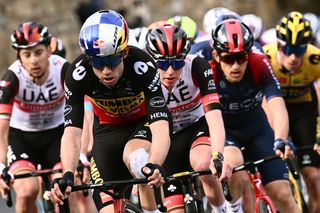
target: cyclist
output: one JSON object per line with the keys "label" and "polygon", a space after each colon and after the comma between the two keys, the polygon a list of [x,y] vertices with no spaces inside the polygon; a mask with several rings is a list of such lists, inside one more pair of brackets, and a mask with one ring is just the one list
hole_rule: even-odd
{"label": "cyclist", "polygon": [[[223,153],[225,138],[225,133],[220,108],[219,98],[213,82],[212,71],[207,61],[195,55],[187,55],[190,48],[190,42],[184,29],[168,24],[153,30],[148,34],[147,41],[147,50],[154,58],[158,67],[162,89],[165,99],[167,105],[172,114],[173,120],[173,135],[170,149],[164,167],[169,174],[173,174],[178,172],[189,171],[191,166],[193,170],[201,170],[211,168],[214,175],[216,173],[212,159],[216,159],[223,161]],[[213,204],[218,212],[226,212],[226,202],[222,190],[221,185],[214,176],[202,176],[201,179],[205,193],[211,204]],[[178,209],[182,210],[184,206],[182,191],[181,187],[176,183],[167,182],[164,186],[165,202],[170,213]],[[225,165],[220,180],[226,179],[231,176],[231,167]]]}
{"label": "cyclist", "polygon": [[[282,17],[279,23],[276,27],[276,31],[278,42],[267,45],[263,47],[266,54],[271,59],[271,63],[276,75],[280,82],[289,116],[290,128],[289,132],[292,140],[297,147],[312,145],[316,142],[316,125],[318,113],[317,109],[318,101],[313,86],[313,82],[320,78],[320,71],[319,59],[320,50],[314,46],[310,44],[312,37],[312,32],[309,21],[306,20],[300,12],[293,11]],[[303,149],[296,152],[302,175],[306,183],[309,196],[309,201],[308,206],[311,213],[316,212],[320,212],[320,156],[311,149]],[[318,85],[315,89],[319,89]]]}
{"label": "cyclist", "polygon": [[[33,22],[23,22],[13,32],[11,36],[11,45],[17,52],[17,60],[11,64],[1,80],[0,87],[1,94],[0,99],[0,172],[2,175],[4,167],[10,167],[9,173],[16,174],[35,171],[38,164],[41,164],[43,169],[55,168],[61,168],[59,155],[60,141],[63,131],[63,110],[64,106],[63,77],[69,64],[64,58],[56,55],[51,55],[50,41],[51,37],[47,27],[41,24]],[[37,210],[35,202],[38,194],[39,188],[38,177],[14,180],[13,187],[16,193],[16,204],[15,208],[16,212],[36,212]],[[9,185],[0,178],[0,190],[3,197],[9,189]]]}
{"label": "cyclist", "polygon": [[[170,143],[170,132],[169,128],[170,114],[165,104],[156,69],[156,65],[151,57],[144,51],[135,47],[127,45],[128,39],[128,28],[125,19],[118,13],[112,10],[102,10],[91,15],[82,26],[79,37],[79,43],[83,53],[72,64],[65,77],[65,94],[66,98],[65,117],[65,128],[61,143],[61,158],[64,174],[62,179],[72,186],[73,175],[78,159],[80,149],[79,144],[83,125],[84,103],[84,95],[89,96],[92,102],[95,115],[94,132],[94,138],[91,161],[91,178],[93,183],[100,183],[108,180],[130,179],[130,173],[136,177],[148,176],[149,181],[148,185],[139,187],[142,207],[145,212],[157,212],[155,203],[151,201],[153,194],[151,185],[163,183],[163,169],[159,165],[164,162]],[[113,212],[111,197],[102,191],[94,189],[93,197],[99,212]],[[63,204],[62,199],[70,194],[71,187],[67,187],[64,195],[56,182],[61,180],[57,179],[52,182],[54,186],[51,191],[50,197],[55,203]]]}
{"label": "cyclist", "polygon": [[[213,46],[213,56],[215,60],[210,61],[217,90],[220,96],[220,101],[222,105],[223,118],[226,132],[226,145],[224,149],[224,154],[225,160],[233,166],[237,166],[243,163],[243,158],[240,148],[244,146],[248,152],[248,158],[251,160],[257,160],[273,154],[275,149],[276,154],[284,158],[292,155],[293,144],[287,140],[288,130],[288,118],[284,102],[281,96],[279,84],[273,73],[271,66],[266,56],[262,54],[252,52],[252,47],[254,39],[249,27],[244,24],[240,21],[235,19],[228,19],[219,24],[212,34]],[[266,191],[273,201],[277,209],[281,212],[300,212],[291,193],[288,178],[288,171],[283,161],[279,159],[260,166],[259,169],[262,175],[262,181],[265,186]],[[242,174],[235,173],[231,177],[229,182],[233,199],[229,211],[232,212],[243,212],[241,207],[242,181]],[[261,105],[264,94],[266,97],[268,106],[271,108],[274,130],[270,126],[265,113]],[[278,149],[283,146],[285,147],[284,153]]]}

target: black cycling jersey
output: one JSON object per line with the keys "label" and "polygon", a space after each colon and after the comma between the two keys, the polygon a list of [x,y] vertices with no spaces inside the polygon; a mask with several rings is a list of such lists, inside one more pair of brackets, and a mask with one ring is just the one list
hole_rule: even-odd
{"label": "black cycling jersey", "polygon": [[80,55],[72,64],[66,75],[65,82],[65,94],[66,98],[65,117],[65,126],[74,126],[82,128],[84,106],[84,95],[88,95],[93,104],[94,113],[99,117],[99,124],[125,124],[147,116],[149,124],[160,119],[168,120],[170,114],[166,106],[161,89],[160,84],[159,75],[156,70],[156,65],[151,57],[145,52],[137,48],[129,46],[128,53],[124,59],[124,70],[123,75],[115,85],[110,87],[103,85],[95,75],[89,61],[85,55]]}

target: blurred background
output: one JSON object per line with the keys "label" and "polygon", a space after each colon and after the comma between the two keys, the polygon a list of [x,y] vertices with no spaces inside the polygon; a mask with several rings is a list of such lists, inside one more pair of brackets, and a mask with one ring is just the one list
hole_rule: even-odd
{"label": "blurred background", "polygon": [[129,27],[133,28],[139,26],[147,26],[153,22],[159,20],[165,20],[176,15],[186,15],[195,20],[198,26],[199,30],[202,30],[202,23],[203,15],[210,9],[216,7],[225,7],[241,15],[249,13],[253,13],[261,17],[264,25],[264,29],[274,27],[280,18],[288,12],[294,10],[304,13],[311,12],[319,15],[320,11],[320,0],[217,0],[158,0],[154,1],[148,0],[0,0],[0,73],[1,75],[16,58],[15,52],[10,46],[10,35],[15,28],[22,22],[27,21],[33,21],[41,23],[49,27],[51,34],[61,39],[66,47],[67,53],[66,58],[71,62],[80,52],[78,45],[78,35],[83,21],[92,13],[100,9],[112,9],[122,13],[128,21]]}

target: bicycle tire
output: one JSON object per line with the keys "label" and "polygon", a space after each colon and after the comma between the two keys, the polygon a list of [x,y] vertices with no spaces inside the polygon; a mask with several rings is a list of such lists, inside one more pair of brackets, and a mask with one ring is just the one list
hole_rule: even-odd
{"label": "bicycle tire", "polygon": [[308,213],[308,208],[306,203],[304,199],[301,191],[300,188],[298,181],[295,179],[293,177],[290,171],[289,172],[289,181],[292,193],[295,200],[300,210],[304,213]]}
{"label": "bicycle tire", "polygon": [[138,207],[134,204],[128,200],[127,199],[124,203],[124,209],[125,211],[123,212],[128,213],[143,213],[143,211]]}
{"label": "bicycle tire", "polygon": [[260,213],[273,213],[272,210],[272,209],[267,202],[263,200],[259,200],[258,204],[259,212]]}

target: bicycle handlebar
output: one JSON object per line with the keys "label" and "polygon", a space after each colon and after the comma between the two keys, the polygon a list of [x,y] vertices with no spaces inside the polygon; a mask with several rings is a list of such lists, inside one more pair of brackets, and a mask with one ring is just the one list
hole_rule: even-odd
{"label": "bicycle handlebar", "polygon": [[[111,188],[117,185],[127,185],[144,184],[148,183],[148,179],[146,178],[140,178],[136,179],[121,180],[113,181],[107,181],[102,183],[88,184],[76,185],[72,187],[72,192],[76,191],[92,189],[97,189],[102,187]],[[161,191],[159,186],[155,186],[153,187],[154,191],[154,194],[156,202],[157,208],[162,212],[166,212],[167,208],[164,206],[161,195]],[[115,195],[111,193],[107,193],[111,196]]]}
{"label": "bicycle handlebar", "polygon": [[[272,155],[259,160],[253,161],[248,161],[241,165],[234,168],[233,171],[234,172],[240,171],[243,170],[250,170],[254,165],[254,167],[263,163],[277,159],[281,159],[280,157],[276,155]],[[295,179],[298,179],[300,176],[297,168],[292,158],[287,158],[285,161],[288,167],[288,168],[292,174]]]}

